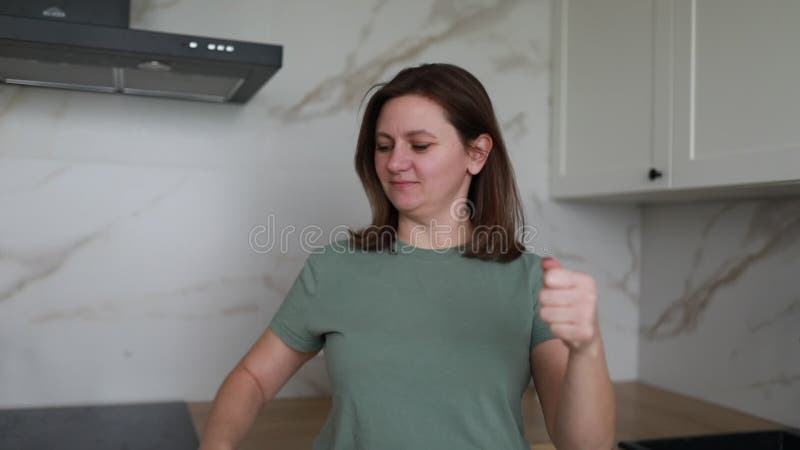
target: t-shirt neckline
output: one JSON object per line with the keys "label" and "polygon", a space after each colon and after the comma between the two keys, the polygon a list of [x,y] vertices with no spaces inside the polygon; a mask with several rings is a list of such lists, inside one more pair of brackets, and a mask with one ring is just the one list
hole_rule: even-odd
{"label": "t-shirt neckline", "polygon": [[430,260],[444,259],[449,258],[460,257],[463,255],[465,248],[464,244],[449,247],[433,249],[418,247],[403,241],[399,238],[395,238],[394,249],[398,255],[414,257]]}

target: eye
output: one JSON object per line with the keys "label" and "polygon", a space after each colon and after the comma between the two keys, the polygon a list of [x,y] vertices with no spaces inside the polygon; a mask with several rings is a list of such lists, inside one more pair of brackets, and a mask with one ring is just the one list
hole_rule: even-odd
{"label": "eye", "polygon": [[431,145],[429,144],[416,144],[411,146],[414,148],[412,149],[420,151],[425,150]]}
{"label": "eye", "polygon": [[378,145],[377,147],[376,145],[376,150],[380,152],[384,152],[389,150],[391,148],[387,145]]}

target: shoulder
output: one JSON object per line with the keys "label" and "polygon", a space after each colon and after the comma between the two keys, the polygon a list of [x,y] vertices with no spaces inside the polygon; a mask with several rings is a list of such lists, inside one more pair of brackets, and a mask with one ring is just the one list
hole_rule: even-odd
{"label": "shoulder", "polygon": [[543,272],[541,263],[544,257],[532,251],[525,251],[519,259],[524,267],[524,269],[529,276],[529,279],[532,284],[532,289],[536,290],[541,284]]}
{"label": "shoulder", "polygon": [[330,260],[334,258],[336,254],[340,252],[339,250],[342,245],[347,245],[341,243],[341,239],[337,241],[325,244],[309,244],[303,246],[302,250],[306,255],[306,260],[308,263],[317,265],[326,263]]}
{"label": "shoulder", "polygon": [[542,276],[541,262],[543,257],[536,253],[528,250],[525,250],[514,259],[506,262],[490,261],[479,261],[480,266],[476,269],[491,273],[493,278],[502,278],[514,283],[526,283],[530,289],[534,289]]}
{"label": "shoulder", "polygon": [[532,251],[526,250],[520,256],[516,261],[527,269],[535,271],[537,269],[541,269],[541,262],[544,257]]}
{"label": "shoulder", "polygon": [[311,264],[321,267],[329,266],[339,264],[349,255],[356,253],[350,243],[348,238],[342,238],[323,245],[320,244],[310,245],[303,250],[307,253],[307,261]]}
{"label": "shoulder", "polygon": [[541,261],[544,257],[532,251],[528,250],[527,250],[523,252],[521,257],[526,259],[527,260],[529,264],[536,264],[541,262]]}

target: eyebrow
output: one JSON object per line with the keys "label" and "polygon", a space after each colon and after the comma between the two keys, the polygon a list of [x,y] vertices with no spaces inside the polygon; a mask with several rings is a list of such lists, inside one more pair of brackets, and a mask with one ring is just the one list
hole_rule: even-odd
{"label": "eyebrow", "polygon": [[[436,136],[428,131],[423,129],[416,129],[418,130],[413,130],[409,131],[404,134],[407,137],[416,136],[414,135],[424,134],[434,138],[436,138]],[[387,133],[383,132],[377,132],[375,137],[383,136],[388,138],[393,139],[393,137]]]}

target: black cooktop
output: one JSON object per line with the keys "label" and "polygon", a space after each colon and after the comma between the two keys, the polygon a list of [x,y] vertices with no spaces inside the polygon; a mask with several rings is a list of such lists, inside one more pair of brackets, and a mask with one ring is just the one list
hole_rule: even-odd
{"label": "black cooktop", "polygon": [[703,435],[656,439],[620,441],[618,447],[625,450],[800,450],[800,429],[788,427],[783,429]]}
{"label": "black cooktop", "polygon": [[0,450],[154,450],[159,449],[196,450],[199,444],[186,402],[161,402],[130,404],[11,409],[0,409]]}

